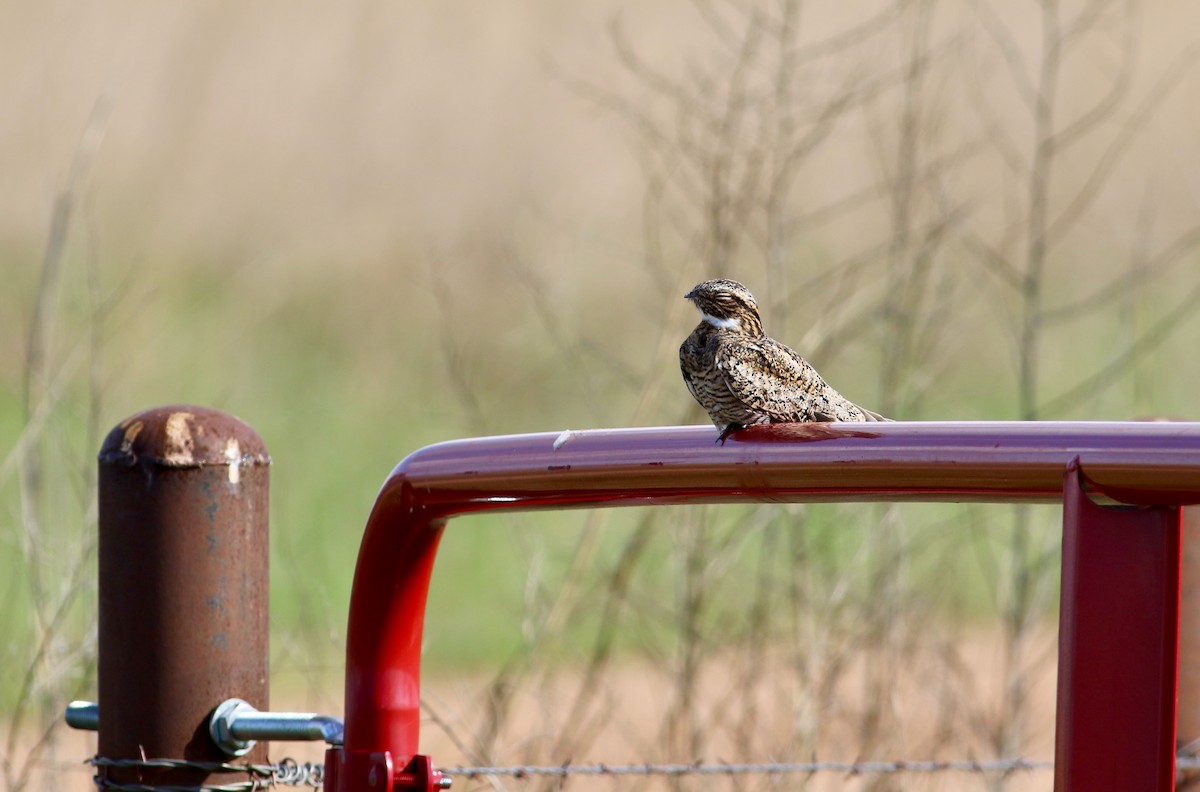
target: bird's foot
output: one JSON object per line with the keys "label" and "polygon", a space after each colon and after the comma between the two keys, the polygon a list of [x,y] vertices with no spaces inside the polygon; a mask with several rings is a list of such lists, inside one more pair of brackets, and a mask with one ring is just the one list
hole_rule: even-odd
{"label": "bird's foot", "polygon": [[736,423],[731,423],[726,425],[725,429],[720,434],[716,442],[718,442],[722,445],[724,445],[727,438],[733,433],[741,430],[745,428],[745,425]]}

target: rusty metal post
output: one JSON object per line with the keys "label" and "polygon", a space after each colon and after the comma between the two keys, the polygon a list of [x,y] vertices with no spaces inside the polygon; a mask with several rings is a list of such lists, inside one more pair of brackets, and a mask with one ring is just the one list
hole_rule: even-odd
{"label": "rusty metal post", "polygon": [[[227,760],[209,739],[205,720],[218,703],[237,696],[261,710],[268,710],[268,456],[261,438],[241,421],[219,411],[195,406],[170,406],[148,410],[123,421],[108,434],[99,453],[99,756],[105,759],[171,758],[208,762]],[[189,768],[157,769],[99,767],[111,782],[157,786],[228,782],[238,777]],[[264,763],[268,746],[261,742],[242,760]]]}

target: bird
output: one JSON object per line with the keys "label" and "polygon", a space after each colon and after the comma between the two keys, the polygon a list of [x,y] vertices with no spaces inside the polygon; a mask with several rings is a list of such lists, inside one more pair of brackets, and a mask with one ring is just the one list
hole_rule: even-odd
{"label": "bird", "polygon": [[741,282],[725,279],[711,279],[697,285],[683,296],[694,304],[703,318],[679,348],[682,377],[692,395],[706,411],[719,432],[718,441],[723,444],[729,435],[748,426],[769,423],[812,422],[873,422],[890,420],[847,400],[827,383],[814,368],[797,353],[764,333],[757,304],[751,292]]}

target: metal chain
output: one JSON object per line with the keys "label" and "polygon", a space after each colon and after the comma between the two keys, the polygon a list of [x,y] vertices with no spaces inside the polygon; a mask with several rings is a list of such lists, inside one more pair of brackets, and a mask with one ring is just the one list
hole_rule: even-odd
{"label": "metal chain", "polygon": [[293,786],[309,786],[315,788],[322,788],[324,784],[324,763],[300,763],[289,757],[281,760],[278,764],[274,766],[273,782]]}

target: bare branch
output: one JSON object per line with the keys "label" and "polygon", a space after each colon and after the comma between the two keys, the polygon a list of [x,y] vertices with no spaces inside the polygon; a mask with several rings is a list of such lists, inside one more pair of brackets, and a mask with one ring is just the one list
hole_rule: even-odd
{"label": "bare branch", "polygon": [[864,43],[879,33],[889,30],[912,0],[895,0],[874,16],[845,31],[817,42],[797,48],[791,55],[798,63],[824,57],[843,54],[846,50]]}
{"label": "bare branch", "polygon": [[610,37],[619,63],[638,79],[641,84],[658,94],[670,100],[680,109],[698,116],[704,116],[702,109],[688,92],[677,82],[660,74],[643,61],[627,40],[619,18],[615,15],[609,25]]}
{"label": "bare branch", "polygon": [[664,144],[669,138],[651,118],[646,110],[637,107],[634,103],[615,92],[567,74],[552,62],[547,61],[544,66],[549,74],[562,82],[567,89],[600,108],[609,112],[628,123],[647,144]]}
{"label": "bare branch", "polygon": [[1200,282],[1194,286],[1177,306],[1101,368],[1070,389],[1040,406],[1039,413],[1046,415],[1060,414],[1071,407],[1097,396],[1120,381],[1132,371],[1130,363],[1139,356],[1163,343],[1180,324],[1196,315],[1197,302],[1200,298]]}
{"label": "bare branch", "polygon": [[[1133,3],[1127,3],[1128,11],[1121,27],[1121,60],[1114,78],[1104,96],[1078,118],[1055,134],[1050,141],[1055,150],[1062,151],[1112,117],[1128,95],[1135,74],[1137,36],[1139,29],[1133,18],[1135,14]],[[1101,3],[1091,3],[1088,8],[1099,7]]]}
{"label": "bare branch", "polygon": [[1029,108],[1034,108],[1038,100],[1038,91],[1028,71],[1027,63],[1014,35],[998,16],[988,0],[978,0],[977,7],[980,11],[979,16],[985,29],[996,45],[1007,65],[1011,80],[1019,95]]}
{"label": "bare branch", "polygon": [[596,640],[593,644],[585,673],[558,738],[555,755],[566,755],[568,748],[573,747],[576,729],[582,721],[582,717],[594,699],[600,683],[600,675],[610,660],[619,626],[619,618],[626,604],[633,573],[644,554],[653,533],[654,521],[647,512],[622,550],[620,557],[609,575],[604,595],[605,599]]}
{"label": "bare branch", "polygon": [[1005,129],[1006,121],[998,113],[992,102],[987,99],[988,93],[980,79],[978,67],[963,70],[972,82],[971,89],[967,91],[968,98],[981,121],[984,134],[1000,155],[1001,159],[1011,172],[1019,174],[1027,172],[1028,166],[1021,149],[1011,138]]}
{"label": "bare branch", "polygon": [[477,434],[485,434],[489,428],[488,413],[478,399],[468,366],[457,343],[457,336],[454,330],[454,318],[453,290],[448,283],[442,266],[430,259],[428,266],[428,273],[432,292],[442,326],[437,336],[441,347],[441,355],[451,388],[459,400],[466,414],[468,426]]}
{"label": "bare branch", "polygon": [[1162,103],[1181,82],[1190,67],[1200,54],[1200,42],[1193,42],[1177,57],[1133,111],[1125,124],[1099,157],[1088,178],[1067,205],[1049,225],[1046,232],[1047,243],[1059,242],[1067,230],[1079,220],[1100,194],[1100,189],[1136,138],[1146,127]]}
{"label": "bare branch", "polygon": [[1200,246],[1200,224],[1189,229],[1174,240],[1161,251],[1148,259],[1135,271],[1127,271],[1086,297],[1045,311],[1044,316],[1047,321],[1068,321],[1096,310],[1124,296],[1140,279],[1167,271],[1175,265],[1187,260],[1185,256]]}
{"label": "bare branch", "polygon": [[[68,582],[66,591],[57,598],[53,611],[44,627],[36,648],[29,658],[20,682],[13,709],[8,724],[7,746],[5,764],[6,772],[11,772],[13,759],[19,754],[16,748],[18,740],[25,736],[23,723],[26,713],[34,705],[39,685],[46,684],[44,664],[52,642],[59,639],[65,622],[83,589],[83,582],[94,558],[95,540],[89,541],[74,560],[74,566],[65,578]],[[40,758],[41,752],[59,725],[56,719],[48,724],[34,747],[25,755],[18,782],[11,786],[17,790],[24,786],[33,767]]]}
{"label": "bare branch", "polygon": [[1023,288],[1024,277],[1019,270],[1015,267],[1002,255],[992,248],[974,233],[964,235],[963,241],[967,248],[986,269],[1000,279],[1002,283],[1018,291]]}
{"label": "bare branch", "polygon": [[732,51],[740,47],[738,37],[732,26],[722,15],[711,0],[692,0],[692,4],[696,9],[700,17],[717,36],[720,41]]}
{"label": "bare branch", "polygon": [[[1102,17],[1118,4],[1119,0],[1089,0],[1080,10],[1073,19],[1061,26],[1059,37],[1063,45],[1067,46],[1076,37],[1090,32],[1099,22]],[[1125,0],[1127,16],[1133,13],[1134,0]]]}

